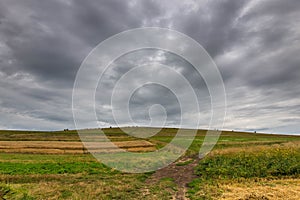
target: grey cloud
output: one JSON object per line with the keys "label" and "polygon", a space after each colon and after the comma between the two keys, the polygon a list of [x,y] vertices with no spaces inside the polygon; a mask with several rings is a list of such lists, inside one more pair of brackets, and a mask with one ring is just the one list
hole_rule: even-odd
{"label": "grey cloud", "polygon": [[[130,28],[137,27],[139,22],[130,16],[125,1],[107,1],[103,2],[91,1],[72,1],[70,6],[58,1],[47,2],[35,1],[24,1],[20,2],[8,1],[3,4],[7,14],[0,28],[2,39],[12,51],[13,57],[18,61],[17,66],[7,66],[4,70],[11,73],[21,70],[28,71],[45,81],[49,80],[49,82],[53,81],[66,82],[71,86],[78,68],[81,62],[91,49],[98,43],[104,39],[123,30]],[[11,14],[12,10],[14,10],[14,14]]]}
{"label": "grey cloud", "polygon": [[[205,83],[193,66],[183,59],[174,54],[159,50],[149,49],[132,52],[121,57],[114,62],[105,72],[99,84],[96,97],[99,105],[110,105],[112,93],[118,80],[125,74],[136,67],[143,66],[145,65],[151,67],[151,65],[155,63],[168,66],[173,70],[175,70],[189,81],[189,83],[196,91],[200,104],[199,104],[201,112],[207,112],[210,108],[210,98]],[[149,121],[149,108],[154,104],[161,104],[165,109],[168,116],[167,123],[174,124],[179,124],[181,115],[180,108],[178,101],[178,96],[184,96],[189,88],[184,85],[182,85],[170,74],[166,74],[165,79],[175,80],[171,84],[172,88],[167,88],[154,84],[141,85],[132,95],[129,102],[130,112],[134,121]],[[127,88],[131,88],[139,80],[143,80],[147,77],[142,74],[136,74],[136,80],[129,81],[122,88],[122,93],[118,95],[118,101],[122,109],[125,98],[122,94],[128,94]],[[104,109],[100,107],[98,111],[98,119],[101,119],[106,122],[114,123],[112,115],[108,115],[107,113],[116,108]],[[150,70],[144,73],[152,73],[156,76],[161,73],[158,69],[154,70],[148,69]],[[185,106],[190,103],[189,98],[186,98],[186,102],[180,102]],[[176,87],[181,93],[174,94],[172,90]],[[123,123],[127,122],[125,115]],[[191,113],[195,112],[192,109]],[[207,122],[205,119],[203,123]]]}
{"label": "grey cloud", "polygon": [[216,2],[212,1],[207,4],[209,5],[200,5],[200,9],[192,13],[188,13],[187,16],[181,19],[180,12],[178,18],[179,20],[175,22],[174,27],[185,33],[198,41],[210,54],[213,57],[225,51],[233,45],[239,38],[241,30],[235,28],[234,24],[241,10],[247,1],[232,1],[225,1]]}

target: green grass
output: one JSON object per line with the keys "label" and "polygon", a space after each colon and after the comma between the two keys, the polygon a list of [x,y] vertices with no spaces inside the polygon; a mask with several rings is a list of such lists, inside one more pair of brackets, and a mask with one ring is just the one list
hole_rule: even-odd
{"label": "green grass", "polygon": [[[281,135],[267,134],[251,133],[243,132],[239,132],[223,131],[220,136],[217,143],[214,147],[214,149],[225,149],[231,147],[248,147],[260,145],[269,145],[286,143],[287,142],[300,141],[300,137],[298,136]],[[157,148],[161,148],[172,141],[178,129],[172,129],[167,131],[163,130],[158,134],[150,138],[150,141],[157,144]],[[205,138],[206,131],[202,130],[199,130],[187,152],[188,155],[197,155],[202,145]]]}
{"label": "green grass", "polygon": [[19,163],[5,162],[1,162],[0,165],[0,174],[20,175],[29,174],[75,174],[79,173],[90,174],[104,174],[102,173],[108,174],[117,173],[114,171],[110,170],[104,165],[98,162],[72,162],[44,163]]}
{"label": "green grass", "polygon": [[292,148],[285,148],[277,148],[255,152],[244,152],[233,154],[218,155],[213,157],[208,157],[201,161],[199,165],[196,169],[196,174],[204,179],[212,179],[245,178],[250,178],[257,177],[261,178],[270,177],[295,176],[300,174],[300,148],[296,149]]}
{"label": "green grass", "polygon": [[289,177],[300,178],[300,146],[295,146],[291,147],[287,146],[278,146],[273,148],[266,148],[259,151],[253,147],[250,152],[248,151],[236,152],[211,156],[207,157],[199,162],[199,164],[195,170],[195,174],[200,177],[195,179],[189,184],[190,189],[189,194],[191,199],[210,199],[218,197],[223,193],[218,186],[221,181],[234,182],[234,180],[241,181],[239,180],[245,181],[260,178],[277,179]]}

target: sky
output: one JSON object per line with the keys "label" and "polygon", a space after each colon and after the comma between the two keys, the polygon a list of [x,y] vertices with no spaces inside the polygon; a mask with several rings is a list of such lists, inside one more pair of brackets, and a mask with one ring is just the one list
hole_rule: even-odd
{"label": "sky", "polygon": [[[95,46],[111,36],[130,29],[148,27],[157,27],[166,28],[181,32],[193,39],[203,46],[216,64],[223,78],[227,99],[227,108],[224,129],[276,133],[299,134],[300,120],[300,0],[221,0],[217,1],[199,0],[139,0],[53,0],[49,1],[31,0],[0,0],[0,129],[60,130],[65,128],[74,129],[72,109],[72,94],[75,78],[82,62]],[[190,63],[180,57],[169,52],[155,49],[146,49],[126,54],[113,62],[102,79],[106,85],[100,85],[95,95],[97,116],[100,127],[116,126],[112,113],[112,107],[107,104],[115,83],[128,70],[139,64],[157,64],[152,68],[160,72],[159,64],[168,65],[182,73],[196,90],[203,121],[198,128],[207,128],[209,123],[210,97],[201,76],[197,75]],[[121,126],[134,125],[147,126],[152,115],[159,122],[167,115],[166,126],[177,126],[180,120],[181,113],[178,100],[172,91],[160,85],[148,84],[141,87],[133,94],[128,105],[132,119],[136,123],[133,124],[120,114]],[[184,87],[173,81],[174,87],[178,87],[181,91],[185,91]],[[122,104],[124,90],[119,95],[118,103]],[[195,113],[191,111],[187,116],[192,120]]]}

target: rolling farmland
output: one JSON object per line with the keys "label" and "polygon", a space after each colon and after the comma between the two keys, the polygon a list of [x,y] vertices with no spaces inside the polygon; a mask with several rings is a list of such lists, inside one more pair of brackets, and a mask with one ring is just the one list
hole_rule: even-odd
{"label": "rolling farmland", "polygon": [[[45,132],[23,131],[0,131],[0,198],[5,199],[173,199],[300,199],[300,136],[273,135],[236,132],[223,132],[212,152],[203,159],[197,158],[198,152],[203,142],[205,134],[205,130],[199,130],[192,144],[185,155],[167,167],[154,172],[135,174],[124,173],[110,168],[99,162],[84,148],[76,131]],[[156,135],[146,139],[142,139],[127,135],[117,128],[103,129],[109,139],[117,146],[124,150],[135,152],[147,152],[162,148],[174,138],[178,129],[163,129]],[[106,143],[103,139],[103,147],[97,151],[104,152],[109,152],[110,148],[105,148]],[[147,128],[139,128],[135,130],[143,132]]]}

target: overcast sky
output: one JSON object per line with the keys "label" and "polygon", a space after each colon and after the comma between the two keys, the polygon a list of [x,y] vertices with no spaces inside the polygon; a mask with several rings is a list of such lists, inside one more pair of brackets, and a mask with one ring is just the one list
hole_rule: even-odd
{"label": "overcast sky", "polygon": [[[186,34],[201,44],[217,64],[224,81],[228,107],[224,128],[229,129],[275,133],[300,133],[300,0],[222,0],[218,1],[196,0],[95,0],[53,0],[49,1],[33,0],[0,0],[0,129],[19,129],[52,130],[74,127],[72,112],[72,90],[77,71],[82,61],[97,44],[111,36],[125,30],[143,27],[156,27],[169,28]],[[104,80],[113,82],[118,79],[119,75],[138,63],[156,62],[178,68],[199,91],[200,106],[204,116],[209,112],[208,96],[202,86],[201,76],[196,78],[189,63],[171,53],[154,50],[142,50],[124,56],[114,62],[110,69],[114,76],[109,71]],[[160,104],[164,106],[168,115],[167,124],[176,126],[181,115],[175,95],[166,88],[156,85],[146,85],[138,90],[132,97],[129,105],[133,120],[140,125],[145,125],[149,121],[148,108],[153,104]],[[103,126],[114,125],[110,107],[99,104],[97,108],[99,123]],[[112,90],[111,85],[106,88],[107,95]],[[200,125],[204,128],[208,126],[205,120]],[[101,97],[104,93],[96,95],[96,99]],[[154,112],[160,120],[159,112]],[[123,120],[124,125],[131,124]]]}

